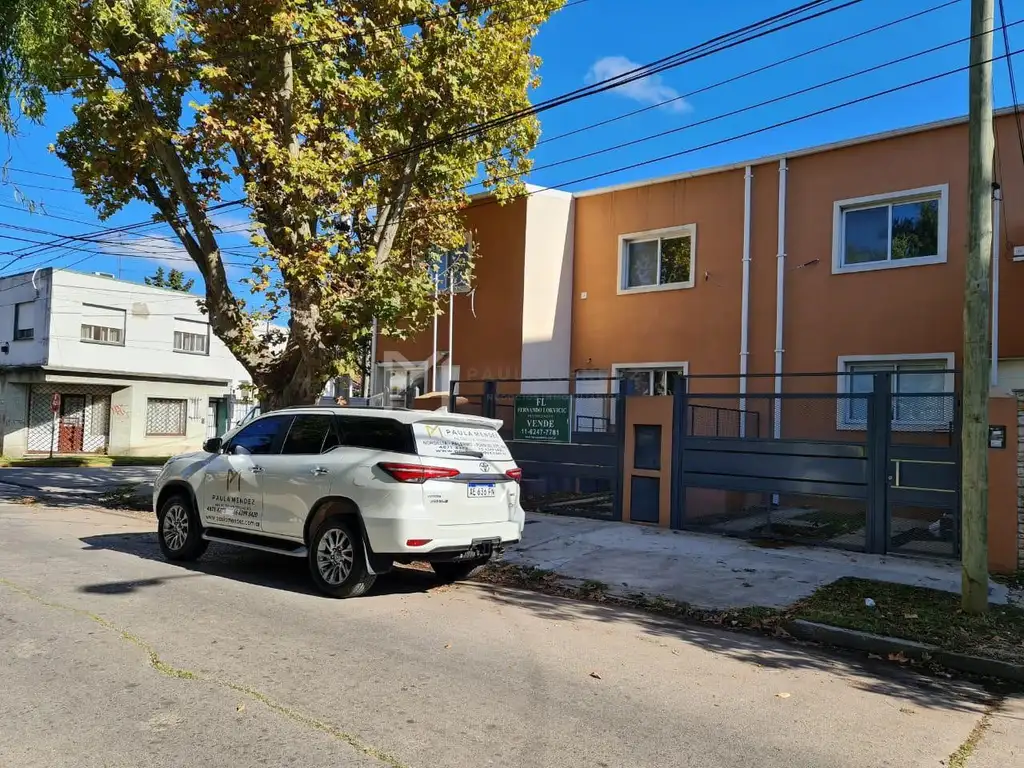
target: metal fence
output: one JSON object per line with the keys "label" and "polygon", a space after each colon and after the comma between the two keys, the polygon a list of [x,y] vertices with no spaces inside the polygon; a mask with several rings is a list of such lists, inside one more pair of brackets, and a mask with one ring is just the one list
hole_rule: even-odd
{"label": "metal fence", "polygon": [[[836,373],[784,375],[777,390],[773,377],[749,376],[740,387],[738,377],[689,377],[677,404],[689,414],[677,435],[679,464],[675,479],[674,524],[679,527],[757,539],[814,544],[871,552],[905,552],[950,556],[958,555],[959,503],[959,388],[955,371],[914,371],[915,379],[900,381],[897,374],[884,371],[861,374],[856,387]],[[948,391],[914,391],[919,381],[932,384],[945,378]],[[739,410],[738,420],[725,416]],[[705,419],[695,414],[707,410]]]}
{"label": "metal fence", "polygon": [[547,379],[467,380],[452,382],[449,401],[457,412],[473,413],[503,420],[500,430],[517,462],[523,470],[524,505],[553,512],[618,520],[621,515],[622,406],[623,397],[618,380],[568,377]]}

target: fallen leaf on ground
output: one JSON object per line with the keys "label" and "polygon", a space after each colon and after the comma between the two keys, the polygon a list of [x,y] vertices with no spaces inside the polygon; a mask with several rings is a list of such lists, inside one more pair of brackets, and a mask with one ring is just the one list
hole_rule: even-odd
{"label": "fallen leaf on ground", "polygon": [[236,707],[236,711],[239,712],[243,712],[245,709],[245,705],[246,704],[242,703]]}
{"label": "fallen leaf on ground", "polygon": [[897,653],[891,653],[887,656],[889,660],[901,663],[905,663],[910,660],[901,652]]}
{"label": "fallen leaf on ground", "polygon": [[782,698],[783,699],[788,698],[792,695],[791,694],[787,692],[781,692],[776,694],[777,699],[778,698]]}
{"label": "fallen leaf on ground", "polygon": [[592,672],[588,674],[591,677],[598,680],[603,679],[596,672]]}
{"label": "fallen leaf on ground", "polygon": [[451,644],[450,643],[446,643],[444,647],[445,649],[449,649],[451,648]]}
{"label": "fallen leaf on ground", "polygon": [[918,615],[914,613],[908,613],[910,614],[905,614],[904,618],[907,619],[917,619]]}

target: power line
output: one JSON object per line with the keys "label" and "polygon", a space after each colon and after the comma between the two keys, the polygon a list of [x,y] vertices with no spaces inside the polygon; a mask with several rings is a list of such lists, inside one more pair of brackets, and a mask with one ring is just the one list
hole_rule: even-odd
{"label": "power line", "polygon": [[[532,171],[543,170],[594,157],[712,123],[793,98],[918,58],[972,40],[970,35],[921,51],[894,59],[794,91],[691,123],[662,131],[608,147],[534,167]],[[1004,26],[1011,27],[1024,23],[1023,19]],[[491,180],[500,181],[515,177],[510,175]],[[484,182],[476,182],[473,186],[480,185]]]}
{"label": "power line", "polygon": [[670,104],[676,103],[775,68],[871,34],[955,5],[964,0],[947,0],[945,2],[870,28],[862,31],[750,70],[692,91],[670,98],[603,120],[543,139],[537,142],[538,146],[611,124]]}
{"label": "power line", "polygon": [[1012,58],[1010,51],[1010,45],[1004,4],[1003,0],[999,0],[999,10],[1002,22],[1002,33],[1008,74],[1014,113],[1022,161],[1024,163],[1024,129],[1018,102]]}
{"label": "power line", "polygon": [[[698,45],[622,74],[541,103],[528,109],[497,118],[486,125],[507,124],[572,101],[626,84],[633,81],[716,53],[857,4],[864,0],[849,0],[841,5],[819,11],[811,15],[787,22],[771,29],[762,29],[773,23],[786,20],[805,11],[820,7],[836,0],[813,0],[783,12],[717,37]],[[448,138],[441,136],[430,141],[431,146],[437,146],[443,142],[458,140],[460,131]],[[245,203],[246,197],[207,208],[210,210]],[[153,225],[159,222],[148,222],[109,231],[112,232]],[[487,126],[482,125],[465,129],[472,133],[487,130]],[[763,30],[756,34],[736,40],[730,40],[757,29]],[[367,164],[378,163],[389,156],[371,160]],[[59,239],[45,246],[60,244],[64,239]],[[721,42],[718,48],[702,50]],[[402,151],[409,152],[412,148]]]}
{"label": "power line", "polygon": [[[836,104],[788,119],[703,144],[623,166],[554,184],[546,185],[533,191],[529,191],[506,198],[505,203],[526,198],[548,190],[559,189],[691,154],[697,152],[735,142],[866,102],[943,79],[969,70],[971,65],[966,65]],[[462,210],[468,210],[500,204],[494,197],[470,204]],[[1024,49],[1019,49],[1007,55],[1016,55],[1023,53]],[[998,60],[1004,56],[994,56],[990,61]]]}
{"label": "power line", "polygon": [[[403,150],[374,158],[363,164],[365,168],[447,143],[469,138],[570,103],[625,85],[706,57],[859,4],[862,0],[849,0],[831,8],[825,8],[809,15],[787,21],[791,17],[835,1],[831,0],[813,0],[711,39],[621,74],[543,101],[529,107],[408,147]],[[786,22],[770,28],[776,22]]]}

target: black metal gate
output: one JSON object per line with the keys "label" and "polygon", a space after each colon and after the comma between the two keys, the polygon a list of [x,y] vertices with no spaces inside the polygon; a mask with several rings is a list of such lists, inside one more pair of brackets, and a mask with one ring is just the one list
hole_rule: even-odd
{"label": "black metal gate", "polygon": [[[618,379],[586,379],[587,389],[574,377],[561,379],[468,380],[451,382],[449,400],[457,411],[478,414],[504,421],[500,431],[523,474],[524,506],[541,511],[610,520],[622,520],[622,468],[624,408],[623,390]],[[522,398],[568,401],[568,421],[553,440],[537,434],[527,438],[516,434],[516,415]],[[603,391],[589,391],[599,383],[604,383]]]}
{"label": "black metal gate", "polygon": [[[686,385],[676,387],[674,414],[672,526],[773,542],[816,544],[876,553],[899,552],[956,557],[959,553],[960,466],[959,445],[959,399],[954,372],[943,371],[952,385],[942,392],[909,392],[888,372],[871,373],[870,390],[842,386],[835,373],[787,376],[780,393],[770,377],[750,376],[743,388],[725,384],[726,377],[688,377]],[[702,429],[702,414],[714,414],[719,421],[722,413],[735,413],[737,428],[724,434]]]}

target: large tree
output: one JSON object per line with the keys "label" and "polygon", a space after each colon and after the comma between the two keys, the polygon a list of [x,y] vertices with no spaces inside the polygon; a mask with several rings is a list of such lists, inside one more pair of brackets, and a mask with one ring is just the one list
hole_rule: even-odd
{"label": "large tree", "polygon": [[[11,133],[25,121],[43,122],[48,96],[61,93],[73,103],[73,121],[58,133],[52,149],[71,170],[76,186],[104,219],[136,199],[149,203],[173,230],[202,275],[211,327],[246,367],[268,407],[312,401],[330,376],[353,363],[377,317],[381,332],[395,337],[418,329],[435,311],[428,273],[432,255],[465,244],[460,211],[467,201],[465,188],[481,173],[500,201],[519,192],[539,130],[535,118],[504,122],[483,132],[465,129],[528,107],[539,61],[530,51],[537,29],[564,0],[247,0],[0,0],[0,124]],[[245,297],[236,295],[225,269],[215,211],[234,198],[229,185],[240,180],[257,255]],[[258,331],[287,318],[287,335]]]}

